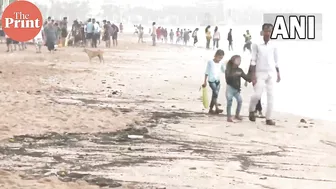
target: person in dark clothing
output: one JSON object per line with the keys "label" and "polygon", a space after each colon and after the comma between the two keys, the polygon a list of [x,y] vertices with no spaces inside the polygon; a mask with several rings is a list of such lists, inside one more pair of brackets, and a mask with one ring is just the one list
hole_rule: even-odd
{"label": "person in dark clothing", "polygon": [[113,25],[111,26],[113,31],[112,34],[112,38],[113,46],[118,46],[118,35],[119,29],[115,24],[111,24]]}
{"label": "person in dark clothing", "polygon": [[[99,31],[100,32],[96,33],[97,41],[98,45],[100,45],[101,39],[101,31],[100,30],[102,29],[99,29]],[[97,21],[97,23],[99,27],[100,28],[100,22]]]}
{"label": "person in dark clothing", "polygon": [[5,35],[6,36],[6,40],[7,50],[6,52],[13,52],[13,41],[10,37],[9,39],[9,36]]}
{"label": "person in dark clothing", "polygon": [[242,98],[240,94],[241,88],[241,78],[242,78],[246,81],[251,82],[251,81],[250,77],[246,74],[244,72],[239,66],[241,62],[241,58],[239,55],[235,55],[231,57],[232,58],[228,61],[227,66],[225,71],[225,75],[227,86],[226,92],[227,106],[227,121],[229,122],[233,122],[233,120],[231,114],[232,101],[234,97],[237,101],[237,107],[235,115],[235,119],[240,120],[242,120],[240,113],[242,105]]}
{"label": "person in dark clothing", "polygon": [[198,33],[199,28],[197,28],[193,31],[192,36],[194,40],[193,46],[194,45],[195,46],[197,44],[198,40],[197,31]]}
{"label": "person in dark clothing", "polygon": [[245,43],[243,49],[244,53],[246,50],[246,49],[250,51],[251,54],[252,50],[251,47],[252,43],[251,40],[252,38],[250,32],[249,34],[249,30],[246,30],[246,34],[243,35],[245,39]]}
{"label": "person in dark clothing", "polygon": [[64,17],[62,22],[61,20],[61,26],[60,24],[61,32],[61,42],[62,46],[65,46],[65,40],[68,34],[67,27],[68,22],[67,21],[67,17],[65,17]]}
{"label": "person in dark clothing", "polygon": [[95,19],[92,19],[93,28],[92,41],[92,45],[91,47],[93,48],[97,48],[98,40],[98,32],[99,34],[97,27],[97,23]]}
{"label": "person in dark clothing", "polygon": [[228,39],[229,44],[228,48],[230,52],[232,50],[233,52],[232,40],[233,42],[232,34],[232,30],[231,28],[228,34],[227,41]]}
{"label": "person in dark clothing", "polygon": [[57,38],[57,32],[58,32],[56,28],[54,27],[52,23],[48,23],[46,27],[44,29],[44,36],[46,43],[46,45],[48,49],[48,51],[53,52],[55,49],[55,42]]}
{"label": "person in dark clothing", "polygon": [[262,109],[261,100],[259,100],[256,106],[256,113],[258,113],[257,117],[258,116],[260,118],[264,118],[262,111]]}
{"label": "person in dark clothing", "polygon": [[109,21],[107,22],[105,19],[103,22],[104,26],[103,24],[104,30],[103,39],[101,40],[105,41],[105,46],[109,48],[111,47],[111,29],[112,31],[111,25]]}

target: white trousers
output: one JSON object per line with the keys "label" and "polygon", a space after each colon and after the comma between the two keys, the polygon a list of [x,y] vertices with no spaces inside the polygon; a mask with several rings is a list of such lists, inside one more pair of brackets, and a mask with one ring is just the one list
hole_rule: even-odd
{"label": "white trousers", "polygon": [[264,90],[266,87],[267,97],[267,104],[266,119],[268,120],[272,119],[273,104],[274,98],[274,75],[273,73],[265,72],[257,72],[256,74],[256,78],[257,82],[254,87],[254,92],[252,96],[251,97],[249,108],[249,112],[254,112],[256,108],[256,106],[258,102],[261,98]]}

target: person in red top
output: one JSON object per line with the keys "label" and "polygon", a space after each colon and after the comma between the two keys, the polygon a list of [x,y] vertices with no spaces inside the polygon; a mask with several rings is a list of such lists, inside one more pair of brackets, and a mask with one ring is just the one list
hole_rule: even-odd
{"label": "person in red top", "polygon": [[161,38],[161,27],[158,27],[156,31],[157,35],[157,40],[160,40]]}

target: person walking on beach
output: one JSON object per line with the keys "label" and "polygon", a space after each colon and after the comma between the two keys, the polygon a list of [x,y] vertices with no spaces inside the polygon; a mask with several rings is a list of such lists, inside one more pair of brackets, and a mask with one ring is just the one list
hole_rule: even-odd
{"label": "person walking on beach", "polygon": [[9,36],[5,34],[7,49],[6,53],[7,52],[13,52],[13,41]]}
{"label": "person walking on beach", "polygon": [[243,35],[245,39],[245,43],[243,49],[244,53],[246,50],[247,48],[250,52],[251,54],[251,47],[252,43],[251,40],[252,38],[249,32],[249,30],[246,30],[246,34]]}
{"label": "person walking on beach", "polygon": [[95,48],[97,48],[98,40],[100,36],[99,33],[100,35],[100,27],[98,23],[95,19],[92,19],[93,27],[92,43],[92,47]]}
{"label": "person walking on beach", "polygon": [[229,122],[233,122],[233,120],[231,114],[232,101],[234,97],[237,101],[237,106],[235,114],[235,119],[240,120],[242,120],[242,117],[240,115],[240,113],[242,105],[242,98],[240,94],[241,90],[241,78],[248,82],[252,82],[249,76],[244,73],[244,72],[239,66],[241,62],[241,57],[238,55],[234,55],[228,62],[226,67],[225,74],[226,81],[227,85],[226,91],[227,107],[227,121]]}
{"label": "person walking on beach", "polygon": [[189,33],[190,35],[190,32],[188,31],[184,31],[183,37],[183,41],[185,46],[187,45],[190,37]]}
{"label": "person walking on beach", "polygon": [[152,40],[152,45],[155,46],[156,46],[156,36],[157,38],[156,30],[157,32],[156,24],[154,21],[152,24],[152,34],[151,32]]}
{"label": "person walking on beach", "polygon": [[[206,87],[208,82],[210,87],[212,91],[212,100],[211,98],[209,113],[212,114],[218,114],[223,112],[223,110],[219,109],[219,106],[217,102],[218,97],[220,89],[220,74],[225,72],[225,67],[223,63],[222,64],[222,60],[224,56],[224,51],[220,49],[218,50],[217,50],[213,59],[208,61],[205,73],[204,82],[201,87]],[[216,110],[212,110],[215,106]]]}
{"label": "person walking on beach", "polygon": [[121,22],[119,26],[120,32],[121,33],[123,33],[123,24]]}
{"label": "person walking on beach", "polygon": [[170,39],[170,43],[173,43],[174,37],[174,33],[172,28],[169,34]]}
{"label": "person walking on beach", "polygon": [[163,32],[164,42],[167,43],[168,39],[168,32],[166,27],[164,30],[163,28]]}
{"label": "person walking on beach", "polygon": [[228,50],[231,51],[232,50],[233,51],[232,41],[233,41],[232,33],[232,29],[230,29],[230,30],[227,37],[228,43],[229,41]]}
{"label": "person walking on beach", "polygon": [[194,38],[193,46],[195,46],[197,44],[198,40],[197,31],[198,33],[199,28],[197,28],[193,31],[192,36],[193,40]]}
{"label": "person walking on beach", "polygon": [[54,27],[52,23],[48,23],[46,27],[44,29],[44,40],[45,42],[49,52],[53,52],[55,49],[55,42],[57,38],[57,32],[58,32],[56,28]]}
{"label": "person walking on beach", "polygon": [[255,112],[257,103],[261,98],[264,88],[266,88],[267,96],[267,101],[266,124],[269,125],[275,125],[275,123],[272,119],[273,104],[273,100],[274,76],[276,70],[277,78],[277,82],[280,82],[281,78],[278,63],[278,55],[276,46],[270,41],[270,36],[272,32],[273,24],[266,23],[262,25],[263,43],[259,44],[253,44],[252,48],[252,52],[251,65],[250,64],[252,82],[254,85],[254,92],[251,98],[249,108],[249,120],[255,123],[256,117]]}
{"label": "person walking on beach", "polygon": [[214,30],[213,39],[213,49],[217,48],[218,50],[219,46],[220,36],[220,32],[218,31],[218,27],[216,26]]}
{"label": "person walking on beach", "polygon": [[210,25],[208,25],[205,30],[206,38],[206,48],[209,49],[210,49],[210,41],[212,37],[211,34],[210,29]]}
{"label": "person walking on beach", "polygon": [[139,42],[144,43],[143,37],[144,33],[144,29],[142,26],[139,30],[138,39],[138,43],[141,43]]}
{"label": "person walking on beach", "polygon": [[89,46],[90,45],[92,47],[93,47],[92,40],[93,38],[94,26],[92,22],[92,21],[91,17],[89,20],[88,18],[88,21],[86,25],[86,38]]}
{"label": "person walking on beach", "polygon": [[113,23],[111,26],[112,28],[112,42],[113,46],[118,46],[118,36],[119,30],[118,26]]}

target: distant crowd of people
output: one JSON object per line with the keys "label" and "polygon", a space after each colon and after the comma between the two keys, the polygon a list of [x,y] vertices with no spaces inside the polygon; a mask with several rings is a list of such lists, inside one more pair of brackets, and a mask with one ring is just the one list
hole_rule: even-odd
{"label": "distant crowd of people", "polygon": [[[118,26],[106,20],[103,20],[102,25],[97,21],[93,18],[89,18],[86,22],[75,20],[72,25],[71,29],[69,31],[68,24],[68,20],[66,16],[61,20],[55,20],[49,16],[44,22],[41,30],[39,34],[34,38],[33,42],[35,43],[37,52],[41,52],[41,48],[44,44],[50,52],[54,52],[58,46],[64,46],[68,45],[77,46],[87,46],[95,48],[100,44],[101,40],[105,41],[105,47],[111,47],[111,41],[114,46],[118,46],[118,33],[123,33],[123,25],[121,22]],[[1,30],[0,35],[5,37],[7,46],[7,52],[12,52],[16,50],[18,45],[18,50],[22,50],[27,49],[26,42],[20,42],[13,40],[2,31]]]}
{"label": "distant crowd of people", "polygon": [[[198,33],[200,28],[195,28],[193,31],[189,29],[183,29],[177,28],[175,32],[172,28],[168,33],[167,28],[161,27],[162,26],[156,27],[156,22],[152,22],[152,28],[149,29],[149,32],[152,37],[152,45],[155,46],[158,41],[166,43],[170,42],[170,43],[189,45],[192,38],[192,46],[196,46],[199,40]],[[210,28],[212,27],[209,24],[205,29],[205,34],[206,42],[205,46],[207,49],[211,49],[211,40],[212,42],[212,49],[219,49],[219,43],[221,39],[221,35],[218,26],[215,26],[214,30],[212,35]],[[248,50],[251,52],[252,37],[248,29],[244,35],[243,35],[245,42],[243,49],[244,51]],[[143,42],[144,29],[140,24],[139,26],[135,26],[136,28],[135,34],[138,34],[139,38],[138,43]],[[233,42],[232,29],[230,29],[227,35],[228,47],[228,51],[233,51]]]}

